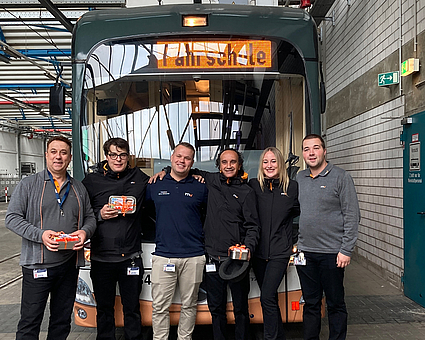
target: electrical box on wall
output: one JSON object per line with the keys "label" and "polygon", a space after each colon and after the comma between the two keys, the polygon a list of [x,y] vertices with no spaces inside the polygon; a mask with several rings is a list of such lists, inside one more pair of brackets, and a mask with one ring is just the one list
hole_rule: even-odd
{"label": "electrical box on wall", "polygon": [[21,162],[21,176],[28,176],[36,173],[36,164],[33,162]]}

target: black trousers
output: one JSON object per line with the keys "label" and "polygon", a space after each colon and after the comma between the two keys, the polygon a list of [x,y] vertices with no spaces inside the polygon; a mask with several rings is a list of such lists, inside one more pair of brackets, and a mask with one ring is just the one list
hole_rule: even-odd
{"label": "black trousers", "polygon": [[336,260],[337,254],[328,254],[304,252],[306,260],[306,266],[297,266],[297,271],[300,279],[303,295],[305,302],[303,314],[304,340],[318,340],[321,328],[321,304],[323,293],[325,293],[328,314],[329,326],[329,340],[342,340],[346,339],[347,327],[347,319],[348,315],[344,298],[344,288],[343,284],[344,274],[344,269],[336,267]]}
{"label": "black trousers", "polygon": [[71,315],[75,299],[78,276],[78,269],[76,266],[76,256],[74,256],[65,263],[58,266],[47,269],[47,277],[34,279],[33,270],[22,267],[23,279],[22,285],[21,316],[16,335],[17,340],[26,340],[39,339],[39,333],[47,301],[50,293],[50,315],[47,340],[65,340],[70,332],[71,326]]}
{"label": "black trousers", "polygon": [[249,339],[249,323],[248,300],[248,296],[250,288],[249,273],[239,282],[235,282],[224,280],[219,276],[219,271],[220,263],[215,261],[216,267],[216,272],[206,272],[206,283],[208,307],[212,317],[212,323],[214,340],[224,340],[226,337],[226,331],[227,319],[226,315],[227,295],[227,286],[229,285],[231,291],[234,311],[235,323],[235,340],[245,340]]}
{"label": "black trousers", "polygon": [[97,313],[97,340],[115,340],[115,324],[114,311],[116,291],[116,286],[118,282],[123,308],[124,318],[124,334],[126,340],[137,340],[142,339],[142,333],[141,318],[139,298],[142,288],[143,272],[143,267],[141,257],[134,260],[136,266],[140,268],[139,275],[127,275],[127,268],[131,267],[131,260],[113,263],[107,262],[92,261],[90,274],[93,284]]}
{"label": "black trousers", "polygon": [[281,313],[278,302],[278,295],[277,290],[286,272],[289,260],[288,258],[267,260],[259,259],[254,257],[252,261],[254,272],[261,291],[261,295],[260,299],[263,313],[264,340],[277,339],[285,340],[286,339],[282,322]]}

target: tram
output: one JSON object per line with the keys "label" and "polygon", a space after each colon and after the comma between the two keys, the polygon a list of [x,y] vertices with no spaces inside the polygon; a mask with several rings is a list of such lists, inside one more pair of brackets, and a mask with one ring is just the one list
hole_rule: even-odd
{"label": "tram", "polygon": [[[320,133],[320,115],[325,104],[324,85],[320,75],[317,28],[311,16],[303,10],[294,8],[212,4],[195,4],[191,5],[169,5],[94,11],[84,14],[75,25],[72,44],[73,76],[72,80],[73,150],[73,176],[80,180],[103,158],[102,144],[111,137],[122,137],[129,141],[132,166],[137,166],[151,176],[168,164],[172,150],[178,142],[185,141],[195,146],[195,166],[200,169],[214,171],[214,161],[221,148],[232,147],[242,151],[245,161],[244,166],[250,177],[256,177],[260,153],[266,146],[277,146],[288,156],[288,164],[293,165],[295,161],[294,150],[301,150],[302,137],[307,133]],[[279,299],[284,322],[302,322],[302,300],[300,286],[295,267],[291,266],[279,289]],[[95,300],[87,266],[81,269],[75,307],[75,324],[95,328]],[[151,325],[151,297],[150,288],[151,254],[154,250],[154,231],[144,230],[143,239],[144,284],[140,298],[143,325]],[[262,323],[259,286],[251,272],[250,313],[252,323]],[[212,323],[206,302],[206,294],[201,285],[198,304],[197,324]],[[180,308],[177,294],[170,309],[171,324],[177,324]],[[122,308],[117,290],[116,307],[116,326],[123,326]],[[228,321],[234,323],[231,300],[229,294]]]}

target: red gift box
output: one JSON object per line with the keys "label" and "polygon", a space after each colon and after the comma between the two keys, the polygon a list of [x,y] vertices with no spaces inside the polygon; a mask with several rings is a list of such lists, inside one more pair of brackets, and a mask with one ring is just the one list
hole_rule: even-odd
{"label": "red gift box", "polygon": [[72,250],[75,244],[79,242],[80,240],[78,236],[73,236],[66,234],[61,234],[61,235],[53,237],[52,239],[57,242],[59,243],[59,245],[58,249],[61,250]]}

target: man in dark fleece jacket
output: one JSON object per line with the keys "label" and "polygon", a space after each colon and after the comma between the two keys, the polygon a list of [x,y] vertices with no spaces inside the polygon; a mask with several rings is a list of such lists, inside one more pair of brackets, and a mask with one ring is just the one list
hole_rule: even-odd
{"label": "man in dark fleece jacket", "polygon": [[225,339],[227,319],[226,318],[227,288],[228,284],[232,293],[233,308],[235,319],[235,340],[249,339],[248,330],[249,326],[248,297],[250,286],[248,273],[242,280],[235,282],[224,280],[219,276],[219,267],[228,256],[229,247],[239,244],[244,244],[249,252],[249,258],[253,253],[258,242],[260,228],[257,214],[255,193],[251,187],[247,184],[246,175],[243,170],[243,159],[239,152],[232,149],[228,149],[221,152],[217,159],[217,166],[221,172],[217,173],[200,172],[205,179],[208,190],[207,216],[204,227],[206,250],[209,256],[209,269],[206,274],[207,294],[208,305],[212,318],[214,340],[221,340]]}
{"label": "man in dark fleece jacket", "polygon": [[[141,255],[141,225],[140,216],[146,188],[149,177],[137,168],[129,168],[129,145],[127,141],[121,138],[112,138],[105,142],[103,147],[106,160],[98,164],[97,171],[87,175],[83,182],[87,189],[97,222],[97,229],[91,240],[91,274],[97,306],[97,339],[115,339],[115,329],[114,310],[117,281],[119,286],[124,315],[124,326],[125,338],[129,340],[142,339],[141,319],[139,297],[142,288],[143,270]],[[119,213],[118,209],[112,209],[108,204],[110,196],[135,196],[135,212]]]}

